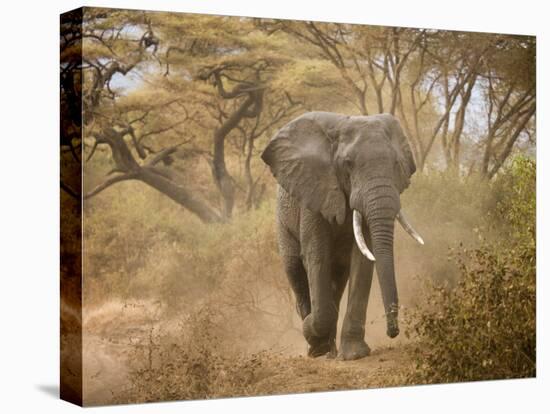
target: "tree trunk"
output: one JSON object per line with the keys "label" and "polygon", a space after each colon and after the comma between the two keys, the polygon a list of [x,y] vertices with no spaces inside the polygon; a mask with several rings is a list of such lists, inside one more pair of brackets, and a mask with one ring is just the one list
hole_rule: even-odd
{"label": "tree trunk", "polygon": [[231,218],[234,205],[235,187],[233,179],[227,170],[225,160],[225,140],[227,136],[239,123],[243,118],[257,116],[261,110],[261,106],[263,97],[263,90],[259,89],[247,94],[246,98],[240,105],[236,111],[232,113],[229,117],[214,133],[214,154],[212,166],[213,177],[216,185],[223,199],[222,210],[222,217],[226,220]]}
{"label": "tree trunk", "polygon": [[205,223],[218,222],[224,221],[219,214],[209,207],[207,203],[196,196],[184,186],[185,180],[170,168],[159,165],[171,152],[165,151],[158,154],[145,165],[140,165],[135,159],[124,138],[128,131],[118,131],[109,127],[99,139],[110,146],[113,158],[115,162],[117,175],[110,174],[103,182],[84,195],[84,199],[89,199],[109,187],[121,181],[134,180],[141,181],[167,196],[196,215]]}
{"label": "tree trunk", "polygon": [[178,176],[167,168],[159,167],[142,167],[137,179],[145,183],[154,188],[158,191],[164,194],[196,215],[205,223],[219,222],[223,221],[221,217],[205,203],[196,197],[181,185],[174,178]]}

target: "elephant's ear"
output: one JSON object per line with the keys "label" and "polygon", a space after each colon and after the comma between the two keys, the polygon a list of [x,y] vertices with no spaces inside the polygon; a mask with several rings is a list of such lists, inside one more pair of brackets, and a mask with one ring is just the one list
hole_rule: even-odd
{"label": "elephant's ear", "polygon": [[397,118],[388,114],[387,117],[387,123],[389,130],[389,134],[391,138],[392,144],[398,155],[397,187],[400,193],[406,189],[410,184],[410,179],[416,170],[416,166],[413,154],[407,139]]}
{"label": "elephant's ear", "polygon": [[285,126],[273,137],[261,156],[264,161],[270,168],[278,183],[292,196],[300,201],[301,205],[315,212],[319,212],[330,222],[344,223],[346,212],[346,202],[344,194],[339,185],[332,159],[332,144],[330,139],[318,123],[305,117],[301,117],[291,122]]}

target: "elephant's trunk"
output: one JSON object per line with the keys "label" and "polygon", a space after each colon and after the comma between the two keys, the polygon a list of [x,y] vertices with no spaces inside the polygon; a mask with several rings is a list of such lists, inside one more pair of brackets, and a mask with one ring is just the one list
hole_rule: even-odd
{"label": "elephant's trunk", "polygon": [[364,213],[372,242],[373,249],[376,260],[375,264],[380,284],[387,322],[387,335],[392,338],[399,334],[398,321],[398,298],[395,275],[393,250],[394,238],[394,223],[396,216],[400,209],[399,194],[390,183],[379,182],[372,185],[363,193],[363,198],[357,193],[353,194],[351,199],[352,207]]}
{"label": "elephant's trunk", "polygon": [[369,219],[368,224],[372,239],[374,252],[376,259],[376,268],[380,284],[387,322],[387,335],[392,338],[397,336],[399,333],[397,318],[398,314],[398,296],[395,276],[393,250],[393,238],[394,224],[393,219]]}

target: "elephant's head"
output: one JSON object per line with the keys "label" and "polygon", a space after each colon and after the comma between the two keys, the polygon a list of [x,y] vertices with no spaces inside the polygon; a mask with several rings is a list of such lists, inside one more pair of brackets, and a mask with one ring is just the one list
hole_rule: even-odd
{"label": "elephant's head", "polygon": [[[422,239],[405,220],[400,205],[400,193],[406,189],[416,168],[410,147],[398,121],[394,116],[387,114],[371,116],[346,116],[332,113],[312,112],[291,121],[274,136],[261,156],[270,167],[279,184],[305,207],[321,213],[328,221],[343,225],[348,214],[352,214],[354,232],[358,247],[371,260],[376,260],[376,267],[379,278],[387,320],[387,334],[391,337],[398,336],[397,312],[398,300],[394,268],[393,247],[394,219],[398,219],[406,230],[418,241],[423,244]],[[366,222],[372,241],[374,256],[368,249],[363,236],[363,217]]]}

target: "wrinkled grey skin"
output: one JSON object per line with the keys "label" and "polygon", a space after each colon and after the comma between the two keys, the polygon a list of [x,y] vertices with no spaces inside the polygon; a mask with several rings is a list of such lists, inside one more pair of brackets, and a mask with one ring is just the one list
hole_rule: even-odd
{"label": "wrinkled grey skin", "polygon": [[[308,355],[315,357],[327,354],[336,356],[335,339],[339,305],[346,284],[349,278],[348,303],[341,335],[339,356],[348,361],[368,356],[370,350],[364,339],[366,311],[371,286],[374,264],[377,270],[387,319],[387,335],[393,338],[398,335],[397,309],[398,303],[393,254],[393,234],[395,218],[400,209],[400,193],[409,185],[411,176],[416,169],[410,148],[397,119],[389,114],[369,116],[349,116],[325,112],[309,112],[287,124],[272,138],[262,155],[278,182],[277,219],[280,252],[289,281],[296,298],[298,312],[303,320],[303,333],[309,345]],[[368,246],[376,258],[374,263],[363,256],[355,243],[352,225],[352,209],[358,210],[363,215],[363,232]]]}

